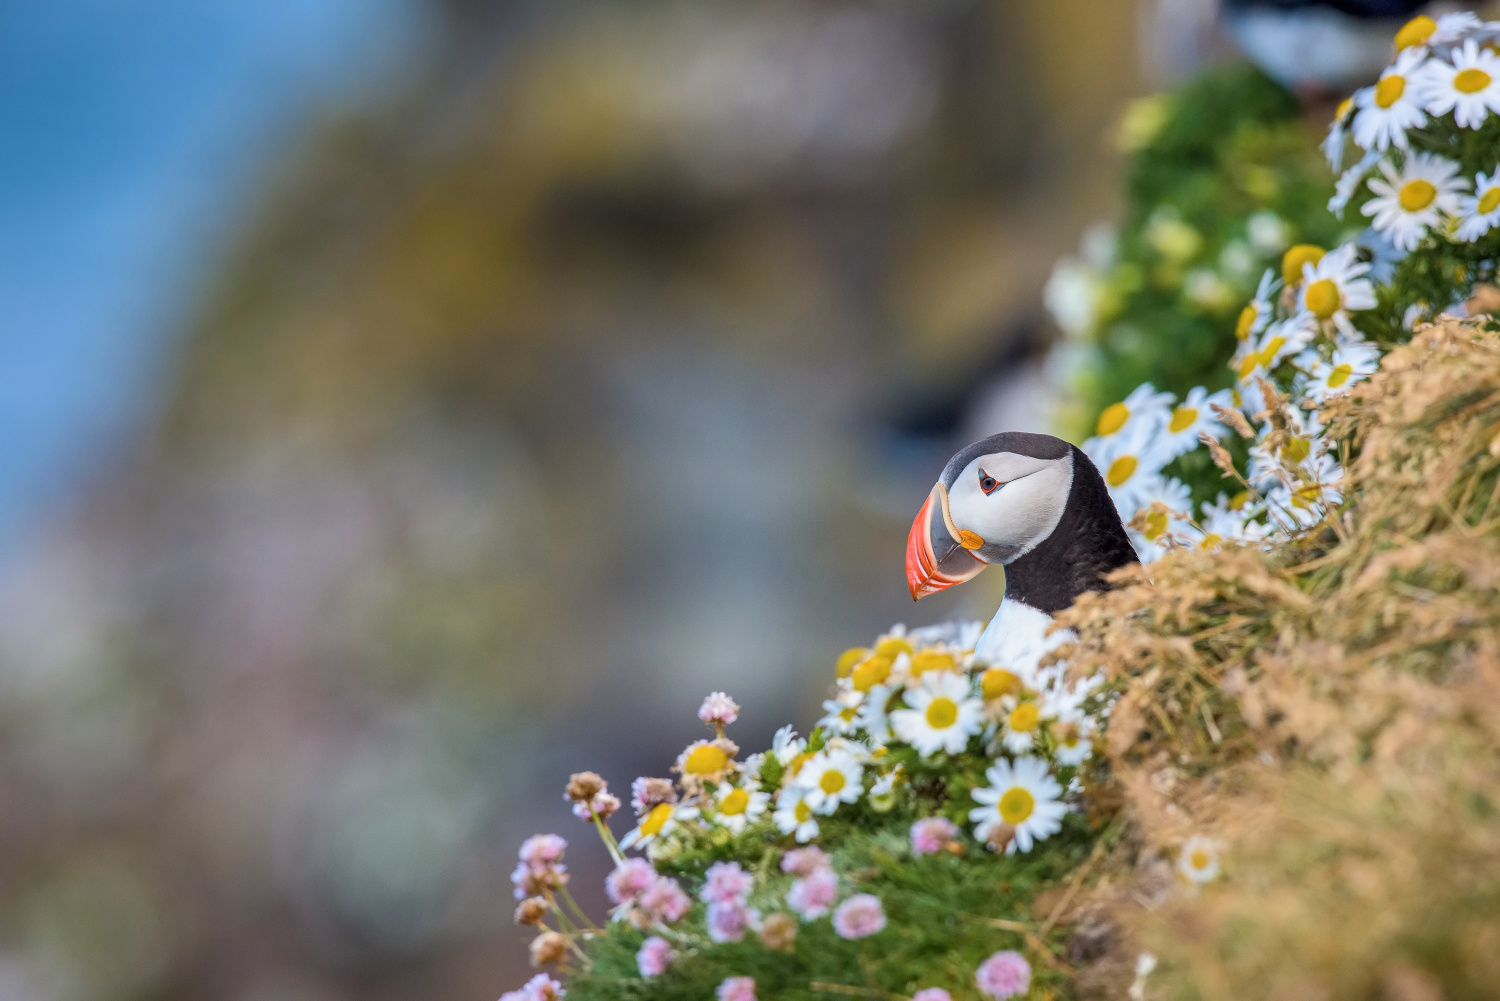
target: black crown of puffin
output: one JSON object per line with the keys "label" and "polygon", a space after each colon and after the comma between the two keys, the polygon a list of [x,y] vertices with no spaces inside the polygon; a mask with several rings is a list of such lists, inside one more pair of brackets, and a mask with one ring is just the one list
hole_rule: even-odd
{"label": "black crown of puffin", "polygon": [[915,518],[906,543],[906,572],[911,595],[916,600],[973,578],[989,564],[1007,565],[1007,596],[1048,611],[1067,606],[1080,591],[1102,588],[1101,575],[1136,558],[1098,471],[1080,450],[1059,438],[1043,434],[1004,432],[971,444],[950,459]]}

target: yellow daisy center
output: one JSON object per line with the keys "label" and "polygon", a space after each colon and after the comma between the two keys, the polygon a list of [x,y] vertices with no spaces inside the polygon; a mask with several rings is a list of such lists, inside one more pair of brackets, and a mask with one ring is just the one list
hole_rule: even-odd
{"label": "yellow daisy center", "polygon": [[1374,97],[1374,103],[1380,108],[1385,109],[1391,107],[1404,93],[1406,82],[1403,76],[1392,74],[1380,79],[1375,88]]}
{"label": "yellow daisy center", "polygon": [[1331,388],[1336,388],[1345,384],[1353,374],[1352,365],[1345,363],[1334,367],[1330,372],[1327,379],[1327,386]]}
{"label": "yellow daisy center", "polygon": [[706,743],[691,752],[684,764],[684,771],[690,774],[699,775],[710,774],[724,770],[728,760],[726,753],[720,748]]}
{"label": "yellow daisy center", "polygon": [[724,797],[719,806],[719,813],[731,816],[741,815],[747,810],[750,800],[749,794],[742,789],[735,788]]}
{"label": "yellow daisy center", "polygon": [[870,656],[870,651],[865,648],[850,648],[840,655],[837,662],[836,669],[838,678],[848,677],[856,665]]}
{"label": "yellow daisy center", "polygon": [[1349,113],[1353,105],[1353,96],[1344,98],[1336,108],[1335,120],[1343,120]]}
{"label": "yellow daisy center", "polygon": [[1259,354],[1257,360],[1262,367],[1268,368],[1285,345],[1287,339],[1283,336],[1275,336]]}
{"label": "yellow daisy center", "polygon": [[1325,250],[1319,246],[1308,244],[1299,244],[1288,249],[1284,254],[1282,264],[1283,279],[1289,285],[1301,282],[1304,264],[1315,264],[1325,255]]}
{"label": "yellow daisy center", "polygon": [[1038,708],[1032,703],[1027,702],[1019,705],[1009,714],[1007,722],[1011,730],[1018,732],[1028,732],[1034,730],[1038,725],[1040,718]]}
{"label": "yellow daisy center", "polygon": [[1208,869],[1211,864],[1212,859],[1210,854],[1205,850],[1200,848],[1193,851],[1189,857],[1189,863],[1192,868],[1199,871]]}
{"label": "yellow daisy center", "polygon": [[1398,52],[1407,48],[1422,44],[1436,31],[1437,25],[1433,19],[1425,15],[1420,15],[1407,22],[1397,33],[1394,39],[1395,47]]}
{"label": "yellow daisy center", "polygon": [[838,714],[840,719],[847,723],[854,721],[857,717],[858,713],[858,708],[854,706],[843,708]]}
{"label": "yellow daisy center", "polygon": [[935,729],[945,729],[954,725],[958,716],[958,706],[952,699],[940,696],[935,698],[929,703],[925,712],[925,717],[928,725]]}
{"label": "yellow daisy center", "polygon": [[1005,694],[1020,689],[1020,680],[1016,674],[1001,668],[990,668],[981,677],[981,689],[983,696],[986,700],[994,700]]}
{"label": "yellow daisy center", "polygon": [[1402,209],[1408,212],[1417,212],[1427,207],[1434,199],[1436,195],[1436,187],[1428,181],[1421,179],[1415,179],[1405,183],[1398,192],[1398,199]]}
{"label": "yellow daisy center", "polygon": [[1237,339],[1244,340],[1249,336],[1252,328],[1258,316],[1258,310],[1254,304],[1249,304],[1244,307],[1238,317],[1235,330]]}
{"label": "yellow daisy center", "polygon": [[891,637],[879,643],[875,649],[876,656],[885,658],[893,662],[902,652],[911,655],[914,651],[910,643],[902,637]]}
{"label": "yellow daisy center", "polygon": [[1241,510],[1247,504],[1250,499],[1250,492],[1247,490],[1238,493],[1232,498],[1229,504],[1230,510],[1237,511]]}
{"label": "yellow daisy center", "polygon": [[852,673],[852,682],[855,689],[861,692],[867,692],[874,686],[883,682],[890,674],[892,663],[889,658],[877,655],[867,660],[855,668]]}
{"label": "yellow daisy center", "polygon": [[1178,433],[1190,427],[1197,421],[1199,412],[1197,408],[1183,406],[1175,409],[1169,422],[1168,428],[1171,433]]}
{"label": "yellow daisy center", "polygon": [[1282,455],[1295,463],[1299,463],[1307,458],[1310,453],[1310,442],[1305,439],[1292,437],[1282,448]]}
{"label": "yellow daisy center", "polygon": [[1144,534],[1147,539],[1154,542],[1164,534],[1167,527],[1167,516],[1164,512],[1153,510],[1147,515],[1145,523],[1146,527]]}
{"label": "yellow daisy center", "polygon": [[1453,82],[1454,89],[1462,93],[1471,94],[1481,92],[1490,86],[1492,79],[1490,75],[1484,71],[1476,68],[1469,68],[1456,73]]}
{"label": "yellow daisy center", "polygon": [[1305,302],[1308,309],[1320,320],[1328,320],[1341,308],[1341,297],[1339,289],[1333,280],[1325,278],[1311,283],[1305,291]]}
{"label": "yellow daisy center", "polygon": [[1130,415],[1129,408],[1122,402],[1117,402],[1105,408],[1098,420],[1095,432],[1100,436],[1107,436],[1118,431],[1124,426]]}
{"label": "yellow daisy center", "polygon": [[1487,214],[1500,208],[1500,184],[1486,191],[1478,200],[1477,209],[1480,214]]}
{"label": "yellow daisy center", "polygon": [[1216,547],[1223,541],[1220,535],[1213,533],[1207,533],[1199,544],[1199,548],[1204,549],[1212,549]]}
{"label": "yellow daisy center", "polygon": [[1013,826],[1020,824],[1031,816],[1035,808],[1035,800],[1030,792],[1020,787],[1012,787],[1003,794],[999,802],[999,813],[1004,822]]}
{"label": "yellow daisy center", "polygon": [[1293,506],[1303,509],[1311,507],[1321,496],[1321,488],[1316,485],[1308,485],[1299,488],[1292,493],[1291,500]]}
{"label": "yellow daisy center", "polygon": [[1129,481],[1134,474],[1138,466],[1138,459],[1134,456],[1127,455],[1114,460],[1109,467],[1106,477],[1110,486],[1118,487]]}
{"label": "yellow daisy center", "polygon": [[827,769],[819,779],[819,788],[828,795],[835,795],[845,788],[847,780],[844,774],[836,769]]}
{"label": "yellow daisy center", "polygon": [[1245,356],[1241,363],[1238,374],[1239,380],[1246,380],[1253,373],[1259,362],[1259,354],[1252,351]]}
{"label": "yellow daisy center", "polygon": [[804,823],[811,818],[812,814],[811,807],[804,801],[799,801],[794,808],[794,818],[799,824]]}
{"label": "yellow daisy center", "polygon": [[812,753],[803,751],[794,757],[787,767],[787,774],[795,777],[806,763],[812,757]]}
{"label": "yellow daisy center", "polygon": [[912,657],[910,668],[912,675],[917,676],[932,670],[953,670],[956,666],[955,658],[951,654],[932,651],[925,651]]}
{"label": "yellow daisy center", "polygon": [[673,807],[669,804],[663,803],[655,805],[640,823],[640,830],[643,835],[652,836],[659,834],[673,813]]}

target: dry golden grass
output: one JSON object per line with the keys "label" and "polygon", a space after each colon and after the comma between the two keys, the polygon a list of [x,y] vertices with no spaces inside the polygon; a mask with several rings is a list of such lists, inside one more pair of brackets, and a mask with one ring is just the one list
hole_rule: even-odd
{"label": "dry golden grass", "polygon": [[[1337,522],[1274,550],[1177,551],[1150,568],[1125,572],[1118,590],[1085,598],[1065,616],[1081,637],[1069,660],[1083,674],[1101,670],[1121,696],[1111,718],[1096,802],[1120,804],[1133,834],[1072,915],[1081,924],[1107,916],[1115,931],[1111,956],[1083,973],[1079,984],[1123,993],[1136,951],[1147,948],[1163,960],[1145,989],[1150,998],[1389,999],[1500,998],[1500,338],[1479,322],[1444,319],[1386,357],[1380,373],[1325,414],[1350,459],[1345,487],[1353,502]],[[1193,834],[1211,836],[1223,849],[1224,876],[1195,893],[1168,868]]]}

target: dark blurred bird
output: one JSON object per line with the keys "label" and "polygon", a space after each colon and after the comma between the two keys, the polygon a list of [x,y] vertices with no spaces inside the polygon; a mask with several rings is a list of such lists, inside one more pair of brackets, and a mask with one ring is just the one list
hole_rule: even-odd
{"label": "dark blurred bird", "polygon": [[1009,631],[1042,636],[1052,614],[1070,605],[1081,592],[1104,589],[1105,574],[1138,560],[1102,478],[1092,461],[1076,447],[1051,435],[1006,431],[964,447],[948,462],[913,523],[907,542],[906,572],[914,600],[976,577],[987,565],[1002,564],[1007,579],[1003,604],[980,640],[976,653],[998,649]]}
{"label": "dark blurred bird", "polygon": [[1293,90],[1305,93],[1342,94],[1373,79],[1390,60],[1394,35],[1406,21],[1431,5],[1430,0],[1223,0],[1220,16],[1227,32],[1246,55],[1272,77]]}

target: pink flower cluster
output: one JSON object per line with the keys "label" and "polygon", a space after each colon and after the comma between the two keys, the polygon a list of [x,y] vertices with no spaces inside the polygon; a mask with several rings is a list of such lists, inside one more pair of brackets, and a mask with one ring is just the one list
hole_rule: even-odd
{"label": "pink flower cluster", "polygon": [[831,868],[820,868],[794,881],[785,896],[786,905],[804,921],[810,921],[823,917],[829,913],[837,896],[838,884],[837,876]]}
{"label": "pink flower cluster", "polygon": [[606,790],[598,793],[588,800],[574,802],[572,806],[572,813],[581,820],[591,821],[596,814],[601,819],[607,819],[620,809],[621,801],[615,796]]}
{"label": "pink flower cluster", "polygon": [[758,913],[746,905],[753,885],[753,878],[736,862],[719,862],[708,868],[699,896],[708,906],[706,919],[709,936],[715,942],[737,942],[742,940],[746,932],[758,924]]}
{"label": "pink flower cluster", "polygon": [[781,871],[803,877],[806,877],[821,869],[831,869],[831,861],[829,856],[816,845],[792,850],[784,855],[781,864]]}
{"label": "pink flower cluster", "polygon": [[917,855],[933,854],[944,849],[948,843],[954,839],[958,832],[956,826],[944,817],[930,817],[916,821],[911,827],[910,836],[913,852]]}
{"label": "pink flower cluster", "polygon": [[673,924],[682,919],[691,908],[692,901],[675,880],[658,874],[646,859],[630,858],[620,863],[606,878],[606,893],[617,906],[615,913],[631,922],[634,926],[644,929],[656,924]]}
{"label": "pink flower cluster", "polygon": [[643,977],[650,978],[660,976],[675,958],[675,952],[666,940],[658,936],[651,936],[644,941],[636,956],[638,969]]}
{"label": "pink flower cluster", "polygon": [[948,991],[942,988],[933,987],[921,990],[913,995],[912,1001],[952,1001],[952,996]]}
{"label": "pink flower cluster", "polygon": [[753,978],[744,976],[726,978],[716,990],[717,1001],[756,1001],[756,985]]}
{"label": "pink flower cluster", "polygon": [[886,919],[880,899],[871,894],[857,894],[844,901],[834,912],[832,921],[835,932],[842,938],[849,940],[864,938],[876,934],[886,927]]}
{"label": "pink flower cluster", "polygon": [[520,989],[508,992],[501,996],[500,1001],[559,1001],[567,993],[558,981],[545,974],[537,974]]}
{"label": "pink flower cluster", "polygon": [[631,787],[631,800],[632,808],[638,816],[646,814],[651,808],[662,803],[675,803],[678,795],[671,779],[655,778],[642,776],[635,779]]}
{"label": "pink flower cluster", "polygon": [[982,992],[999,1001],[1025,994],[1029,988],[1032,972],[1029,963],[1022,955],[1012,950],[1005,950],[994,953],[979,966],[975,976],[976,984]]}
{"label": "pink flower cluster", "polygon": [[740,706],[724,692],[716,691],[707,696],[698,710],[698,718],[707,725],[720,727],[733,723],[737,719]]}
{"label": "pink flower cluster", "polygon": [[567,844],[566,840],[554,834],[539,834],[526,839],[519,850],[520,862],[511,875],[516,899],[548,894],[566,884],[568,879],[566,866],[561,863]]}

